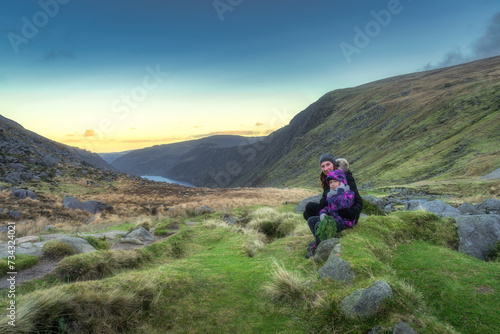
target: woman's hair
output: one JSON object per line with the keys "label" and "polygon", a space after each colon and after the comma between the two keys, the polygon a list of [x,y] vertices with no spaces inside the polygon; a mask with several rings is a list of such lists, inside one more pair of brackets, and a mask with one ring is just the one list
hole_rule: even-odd
{"label": "woman's hair", "polygon": [[327,175],[326,175],[322,172],[320,172],[319,179],[319,183],[320,187],[324,190],[329,189],[329,185],[326,181],[326,179]]}

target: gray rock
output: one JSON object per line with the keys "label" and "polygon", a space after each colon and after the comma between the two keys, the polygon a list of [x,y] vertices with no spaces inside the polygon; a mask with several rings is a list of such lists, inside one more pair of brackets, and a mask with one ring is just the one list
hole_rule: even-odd
{"label": "gray rock", "polygon": [[319,195],[312,196],[302,200],[295,208],[295,213],[302,213],[305,209],[306,205],[310,202],[319,203],[321,199],[322,195],[323,194],[319,194]]}
{"label": "gray rock", "polygon": [[21,177],[19,172],[11,172],[5,176],[5,181],[11,184],[19,184],[21,181]]}
{"label": "gray rock", "polygon": [[483,202],[476,204],[475,207],[477,209],[484,213],[488,214],[491,213],[496,214],[500,214],[500,200],[498,199],[488,199]]}
{"label": "gray rock", "polygon": [[481,179],[493,179],[500,178],[500,168],[499,168],[494,171],[480,178]]}
{"label": "gray rock", "polygon": [[327,261],[335,246],[340,243],[341,239],[337,238],[332,238],[321,242],[318,246],[316,250],[316,252],[313,258],[314,261],[318,262]]}
{"label": "gray rock", "polygon": [[415,208],[409,211],[419,210],[423,210],[434,213],[441,217],[456,217],[461,215],[459,210],[444,202],[440,200],[433,200],[435,201],[425,202],[419,205]]}
{"label": "gray rock", "polygon": [[22,199],[24,199],[28,197],[32,199],[37,199],[37,195],[33,191],[29,190],[13,188],[11,192],[11,196]]}
{"label": "gray rock", "polygon": [[128,238],[136,238],[142,241],[153,241],[155,240],[153,236],[145,229],[141,226],[136,229],[132,231],[125,236]]}
{"label": "gray rock", "polygon": [[318,271],[320,278],[324,279],[328,278],[332,279],[336,281],[340,281],[350,283],[355,276],[352,271],[349,263],[337,257],[332,253],[329,257],[326,264],[321,268]]}
{"label": "gray rock", "polygon": [[236,224],[237,222],[237,220],[233,217],[231,215],[225,214],[223,217],[223,219],[227,224],[232,225]]}
{"label": "gray rock", "polygon": [[97,250],[85,240],[81,238],[75,237],[64,236],[59,238],[55,239],[67,244],[78,254],[85,253],[93,252]]}
{"label": "gray rock", "polygon": [[416,208],[428,201],[424,200],[410,200],[405,203],[405,209],[403,210],[412,211],[418,209]]}
{"label": "gray rock", "polygon": [[419,334],[415,330],[406,323],[402,322],[399,323],[395,325],[397,326],[394,327],[393,334]]}
{"label": "gray rock", "polygon": [[347,317],[353,318],[359,316],[369,317],[375,315],[384,301],[389,298],[393,299],[393,293],[391,287],[384,281],[376,281],[373,285],[366,289],[361,289],[357,290],[352,294],[344,298],[340,303],[340,307],[344,315]]}
{"label": "gray rock", "polygon": [[7,213],[9,216],[10,217],[14,219],[19,219],[21,217],[21,213],[18,211],[13,210],[9,210]]}
{"label": "gray rock", "polygon": [[205,205],[196,211],[196,215],[210,214],[211,213],[216,212],[213,209],[206,205]]}
{"label": "gray rock", "polygon": [[378,331],[382,331],[382,327],[379,325],[377,326],[372,328],[367,334],[379,334],[382,333]]}
{"label": "gray rock", "polygon": [[126,237],[121,239],[120,238],[120,243],[126,243],[138,245],[142,245],[145,243],[138,238]]}
{"label": "gray rock", "polygon": [[371,195],[367,195],[363,197],[363,200],[367,201],[373,204],[382,210],[388,205],[390,205],[389,202],[383,199],[381,199]]}
{"label": "gray rock", "polygon": [[467,202],[464,202],[458,207],[457,208],[463,216],[464,215],[478,215],[482,213],[474,207],[474,206]]}
{"label": "gray rock", "polygon": [[71,196],[66,196],[63,201],[63,206],[74,210],[78,209],[89,212],[94,214],[105,211],[111,211],[114,209],[110,206],[105,203],[98,201],[93,200],[89,201],[81,202],[75,198]]}
{"label": "gray rock", "polygon": [[456,223],[458,227],[458,233],[460,241],[458,251],[465,254],[469,255],[481,260],[486,260],[486,257],[489,252],[489,247],[495,246],[500,240],[500,215],[475,215],[471,216],[462,216],[455,218]]}

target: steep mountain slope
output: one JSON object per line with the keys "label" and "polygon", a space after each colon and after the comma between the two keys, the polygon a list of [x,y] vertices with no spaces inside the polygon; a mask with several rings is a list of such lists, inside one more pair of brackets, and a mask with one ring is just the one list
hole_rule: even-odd
{"label": "steep mountain slope", "polygon": [[[196,157],[200,151],[210,150],[217,147],[232,147],[245,144],[253,143],[262,139],[262,137],[255,137],[249,138],[240,136],[222,135],[206,137],[202,139],[170,144],[160,145],[132,151],[120,157],[111,163],[113,166],[122,171],[138,175],[157,175],[172,178],[170,171],[181,159],[187,165],[191,159]],[[184,178],[179,178],[179,180],[188,180]]]}
{"label": "steep mountain slope", "polygon": [[106,171],[116,171],[113,167],[108,164],[96,154],[88,151],[55,142],[26,129],[17,123],[0,115],[0,179],[13,184],[19,183],[23,180],[30,180],[34,178],[48,178],[50,173],[55,173],[55,169],[59,168],[59,164],[70,166],[80,166],[86,168],[93,168]]}
{"label": "steep mountain slope", "polygon": [[290,124],[268,136],[261,142],[236,148],[213,148],[192,154],[189,160],[179,162],[171,171],[170,177],[188,180],[196,185],[213,186],[268,186],[315,185],[319,170],[317,161],[322,153],[330,152],[349,161],[358,183],[385,184],[404,183],[434,178],[480,177],[500,166],[500,56],[456,66],[394,77],[351,88],[340,89],[328,93],[293,118]]}

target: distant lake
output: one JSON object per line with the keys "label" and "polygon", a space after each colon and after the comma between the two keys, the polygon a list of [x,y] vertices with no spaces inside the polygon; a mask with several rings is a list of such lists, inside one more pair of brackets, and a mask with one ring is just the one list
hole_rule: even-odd
{"label": "distant lake", "polygon": [[159,176],[140,176],[142,177],[153,181],[160,182],[172,183],[190,187],[194,187],[195,186],[189,183],[190,182],[179,181],[163,177]]}

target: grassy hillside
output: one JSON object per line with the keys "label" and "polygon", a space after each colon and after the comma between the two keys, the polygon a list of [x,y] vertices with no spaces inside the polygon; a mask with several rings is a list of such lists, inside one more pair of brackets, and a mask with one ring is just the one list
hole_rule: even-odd
{"label": "grassy hillside", "polygon": [[[382,326],[380,333],[392,333],[391,327],[404,320],[420,333],[497,333],[500,329],[498,262],[482,262],[455,251],[457,240],[454,223],[425,212],[400,212],[385,216],[365,217],[353,230],[342,232],[342,258],[350,263],[356,275],[352,285],[319,279],[317,271],[323,264],[304,259],[305,249],[311,237],[301,216],[291,213],[293,205],[275,208],[261,207],[235,209],[232,213],[236,218],[243,218],[238,225],[228,226],[217,212],[209,216],[189,218],[199,224],[181,224],[181,230],[174,236],[139,250],[118,252],[112,255],[107,251],[67,257],[59,265],[52,276],[17,287],[17,322],[15,330],[7,324],[7,317],[0,319],[0,333],[56,332],[65,333],[301,333],[366,333],[378,324]],[[394,299],[385,303],[377,315],[370,318],[347,319],[340,313],[339,302],[357,289],[365,288],[377,280],[386,280],[394,291]],[[7,306],[6,291],[1,291],[1,309]],[[167,227],[170,220],[154,222]]]}
{"label": "grassy hillside", "polygon": [[[375,185],[385,185],[407,183],[424,180],[436,180],[474,178],[482,176],[500,167],[500,56],[488,59],[443,69],[411,74],[382,80],[353,88],[333,91],[322,97],[324,113],[321,124],[291,141],[289,153],[260,172],[263,177],[260,184],[279,186],[297,184],[310,185],[319,173],[318,158],[324,152],[330,152],[351,162],[352,169],[359,183],[371,183]],[[319,112],[309,114],[312,118],[317,117]]]}

